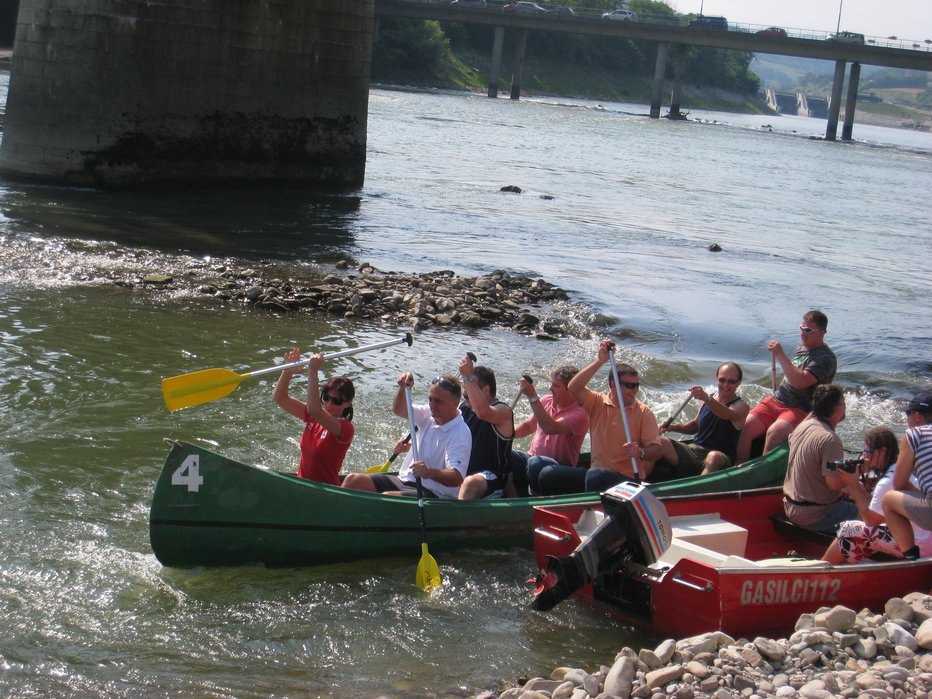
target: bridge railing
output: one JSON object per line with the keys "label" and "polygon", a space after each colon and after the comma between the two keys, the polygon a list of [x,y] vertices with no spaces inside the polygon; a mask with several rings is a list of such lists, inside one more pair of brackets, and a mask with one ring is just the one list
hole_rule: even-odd
{"label": "bridge railing", "polygon": [[[932,51],[932,39],[915,40],[911,39],[902,39],[894,36],[882,37],[865,35],[865,43],[872,46],[910,50]],[[674,17],[666,15],[638,13],[638,23],[672,26],[687,26],[694,15],[678,14]],[[553,13],[552,17],[562,22],[598,19],[608,11],[603,8],[577,6],[572,7],[575,15]],[[832,33],[821,30],[782,27],[787,33],[787,38],[805,39],[818,41],[827,40]],[[476,12],[493,13],[502,12],[504,5],[509,4],[504,0],[487,0],[486,7],[464,3],[462,6]],[[750,24],[729,21],[729,32],[755,33],[768,28],[768,25]],[[451,0],[403,0],[414,4],[449,5]],[[542,7],[548,10],[563,6],[558,2],[536,2]]]}

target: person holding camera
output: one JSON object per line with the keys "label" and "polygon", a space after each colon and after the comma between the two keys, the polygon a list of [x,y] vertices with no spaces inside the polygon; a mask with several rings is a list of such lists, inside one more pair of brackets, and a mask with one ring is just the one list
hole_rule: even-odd
{"label": "person holding camera", "polygon": [[[858,562],[878,554],[899,558],[903,556],[886,524],[882,501],[886,493],[892,489],[894,468],[899,452],[897,440],[892,431],[883,427],[877,427],[867,432],[864,438],[864,450],[860,459],[848,459],[835,465],[837,475],[846,483],[847,491],[857,505],[860,519],[843,521],[839,526],[836,540],[829,546],[822,559],[834,564]],[[932,555],[932,534],[914,527],[915,539],[923,555]],[[878,477],[873,489],[870,493],[861,477],[861,473]]]}
{"label": "person holding camera", "polygon": [[842,387],[836,384],[819,384],[812,395],[812,411],[789,436],[788,466],[783,488],[785,514],[791,522],[805,528],[834,534],[838,525],[843,521],[857,517],[858,507],[853,501],[843,498],[842,492],[847,485],[830,463],[844,460],[843,444],[834,429],[845,417],[845,400]]}
{"label": "person holding camera", "polygon": [[[923,551],[914,534],[917,527],[927,532],[932,530],[932,392],[926,390],[916,395],[908,404],[906,410],[908,429],[900,445],[900,454],[895,467],[893,479],[893,489],[884,496],[883,503],[891,533],[906,559],[913,559],[930,555],[930,551]],[[911,480],[914,476],[915,485]]]}

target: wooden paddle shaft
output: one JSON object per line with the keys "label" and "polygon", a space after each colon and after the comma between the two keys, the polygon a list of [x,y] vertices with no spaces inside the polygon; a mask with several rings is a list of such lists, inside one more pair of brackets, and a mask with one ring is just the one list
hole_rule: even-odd
{"label": "wooden paddle shaft", "polygon": [[687,392],[687,395],[675,412],[662,423],[665,428],[668,428],[673,421],[682,411],[692,398],[692,394]]}

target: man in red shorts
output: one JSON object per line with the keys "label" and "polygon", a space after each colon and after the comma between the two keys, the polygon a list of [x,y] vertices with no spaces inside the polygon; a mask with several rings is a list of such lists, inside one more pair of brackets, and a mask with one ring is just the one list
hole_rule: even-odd
{"label": "man in red shorts", "polygon": [[785,442],[792,431],[810,412],[812,395],[817,385],[832,383],[836,372],[837,362],[834,352],[824,343],[828,320],[826,315],[820,311],[813,310],[804,315],[800,327],[801,344],[797,347],[792,357],[788,356],[778,341],[772,339],[768,344],[768,349],[783,368],[784,377],[774,394],[766,397],[750,411],[738,441],[736,464],[742,463],[748,459],[753,441],[765,433],[764,454]]}

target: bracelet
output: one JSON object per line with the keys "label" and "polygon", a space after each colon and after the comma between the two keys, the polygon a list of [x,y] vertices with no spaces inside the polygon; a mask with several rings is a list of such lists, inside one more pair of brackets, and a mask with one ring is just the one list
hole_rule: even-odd
{"label": "bracelet", "polygon": [[475,379],[475,375],[469,375],[471,376],[467,376],[463,377],[463,382],[466,383],[470,383],[474,381]]}
{"label": "bracelet", "polygon": [[641,460],[645,460],[646,452],[645,448],[641,447],[639,447],[639,457]]}
{"label": "bracelet", "polygon": [[533,396],[535,397],[529,399],[529,403],[532,404],[539,402],[540,400],[539,396]]}

